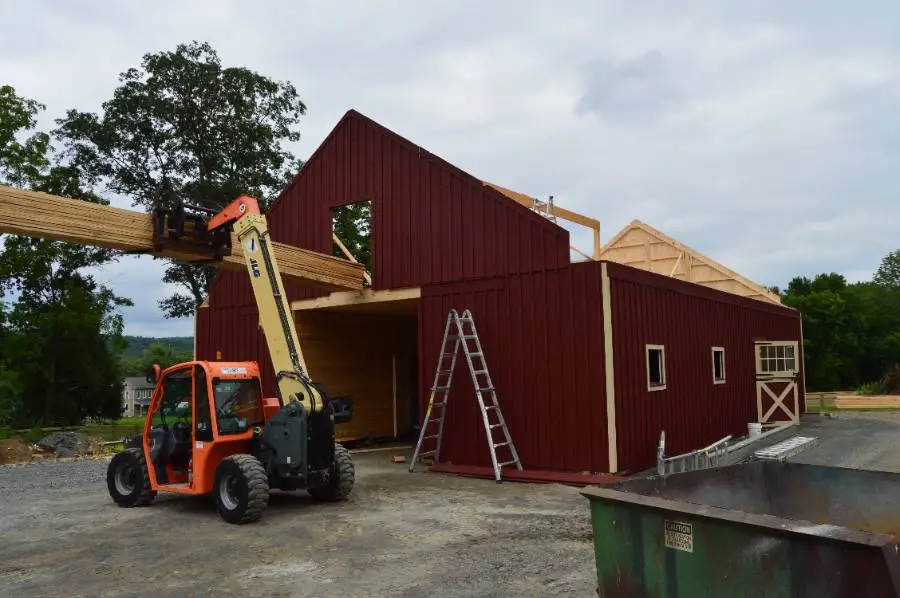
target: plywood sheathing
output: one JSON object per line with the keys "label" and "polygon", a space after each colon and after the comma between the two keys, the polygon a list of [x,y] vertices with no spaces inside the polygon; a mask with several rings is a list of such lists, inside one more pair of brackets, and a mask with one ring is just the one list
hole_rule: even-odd
{"label": "plywood sheathing", "polygon": [[[10,233],[134,252],[151,253],[153,248],[152,220],[149,214],[42,193],[0,186],[0,233]],[[340,258],[274,242],[272,246],[284,280],[309,284],[332,289],[363,290],[364,266]],[[246,269],[241,247],[233,235],[233,253],[215,264],[219,268],[233,270]],[[204,257],[185,250],[168,249],[159,255],[179,261],[192,261]]]}
{"label": "plywood sheathing", "polygon": [[408,434],[412,425],[410,406],[416,391],[413,382],[416,365],[417,331],[415,317],[376,315],[326,309],[295,312],[298,332],[309,372],[316,381],[323,383],[331,396],[350,396],[354,403],[354,417],[350,422],[337,424],[335,432],[340,440],[360,439],[368,437],[387,437]]}
{"label": "plywood sheathing", "polygon": [[775,304],[782,304],[779,296],[708,257],[638,220],[633,220],[602,247],[599,256],[601,260],[611,261],[684,280],[726,292]]}

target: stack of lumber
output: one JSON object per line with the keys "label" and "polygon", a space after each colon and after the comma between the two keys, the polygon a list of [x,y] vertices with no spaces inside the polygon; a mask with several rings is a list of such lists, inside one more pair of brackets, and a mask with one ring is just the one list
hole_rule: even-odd
{"label": "stack of lumber", "polygon": [[[10,233],[139,253],[153,253],[153,233],[151,216],[145,213],[42,193],[0,186],[0,233]],[[363,290],[364,266],[340,258],[279,243],[273,243],[273,250],[284,280],[309,284],[330,289]],[[240,243],[232,236],[232,253],[214,265],[223,269],[246,270]],[[157,255],[179,261],[191,261],[201,259],[205,256],[191,253],[191,248],[168,248]]]}
{"label": "stack of lumber", "polygon": [[839,409],[900,409],[900,396],[888,395],[870,396],[848,395],[838,395],[834,400],[834,406]]}

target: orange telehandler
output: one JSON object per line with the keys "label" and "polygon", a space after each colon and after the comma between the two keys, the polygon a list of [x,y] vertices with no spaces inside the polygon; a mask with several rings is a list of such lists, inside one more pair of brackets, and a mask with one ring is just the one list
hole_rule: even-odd
{"label": "orange telehandler", "polygon": [[258,521],[268,504],[270,489],[305,490],[316,500],[344,501],[354,486],[355,468],[349,451],[335,440],[335,424],[352,420],[353,410],[350,398],[330,398],[323,387],[308,376],[278,266],[271,249],[266,220],[253,197],[241,196],[219,213],[178,202],[170,211],[158,201],[152,213],[156,249],[170,245],[201,247],[212,261],[231,252],[232,230],[241,245],[276,378],[276,398],[264,398],[258,363],[195,361],[174,365],[163,370],[155,364],[147,377],[155,386],[142,433],[111,459],[107,474],[108,492],[117,505],[130,507],[151,504],[159,491],[191,495],[212,495],[221,517],[232,524]]}

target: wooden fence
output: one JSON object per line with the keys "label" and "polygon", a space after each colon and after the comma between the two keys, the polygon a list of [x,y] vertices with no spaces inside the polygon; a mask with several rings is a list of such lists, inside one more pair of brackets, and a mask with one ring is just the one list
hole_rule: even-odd
{"label": "wooden fence", "polygon": [[856,410],[875,409],[900,409],[900,395],[878,395],[866,396],[844,391],[826,392],[806,393],[806,412],[817,412],[844,409]]}

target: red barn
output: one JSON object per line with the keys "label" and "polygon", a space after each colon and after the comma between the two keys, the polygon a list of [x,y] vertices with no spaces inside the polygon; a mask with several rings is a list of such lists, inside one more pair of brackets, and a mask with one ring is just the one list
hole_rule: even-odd
{"label": "red barn", "polygon": [[[371,288],[363,292],[331,292],[289,283],[287,291],[296,318],[303,354],[313,378],[326,384],[330,394],[354,397],[355,421],[339,426],[341,438],[415,438],[434,374],[448,310],[472,310],[503,412],[525,468],[559,471],[626,472],[653,466],[660,432],[665,429],[669,454],[699,448],[728,434],[745,434],[748,422],[796,419],[804,409],[800,313],[790,308],[608,260],[570,261],[569,232],[527,206],[512,192],[483,182],[353,110],[344,116],[267,213],[273,240],[332,255],[334,209],[358,202],[370,202],[372,218]],[[265,373],[266,392],[274,393],[271,368],[246,274],[223,271],[212,285],[207,303],[197,313],[196,348],[198,359],[258,360]],[[442,460],[462,465],[489,465],[489,455],[470,377],[460,358],[448,409]]]}

